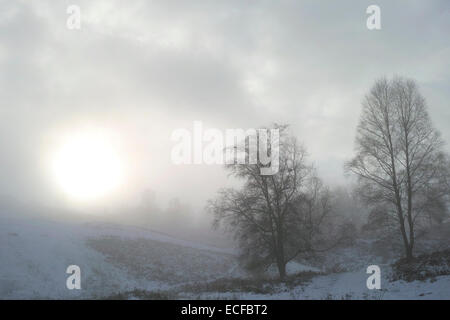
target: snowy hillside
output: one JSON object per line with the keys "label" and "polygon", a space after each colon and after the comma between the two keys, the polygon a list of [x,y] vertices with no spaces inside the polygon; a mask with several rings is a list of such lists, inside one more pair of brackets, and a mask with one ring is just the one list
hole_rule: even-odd
{"label": "snowy hillside", "polygon": [[[230,257],[231,250],[220,249],[174,238],[167,235],[147,231],[143,229],[102,224],[85,224],[63,223],[43,219],[23,218],[1,215],[0,220],[0,299],[17,298],[79,298],[102,297],[118,292],[138,288],[148,290],[168,289],[173,281],[159,281],[160,273],[154,274],[134,272],[138,268],[161,264],[161,261],[147,261],[147,257],[143,257],[133,265],[127,260],[125,264],[114,260],[116,256],[111,258],[107,252],[102,253],[105,241],[113,245],[115,241],[123,243],[122,251],[116,247],[116,252],[129,253],[129,246],[127,241],[142,242],[159,253],[158,259],[165,259],[164,250],[170,247],[172,253],[187,253],[176,257],[180,261],[174,260],[173,271],[166,275],[170,278],[175,274],[185,272],[186,263],[195,261],[200,265],[206,256],[210,260],[218,260],[217,264],[222,266],[222,271],[227,272],[227,267],[234,268],[234,263]],[[67,290],[65,281],[69,275],[65,273],[67,266],[73,264],[80,266],[82,275],[82,290]],[[162,269],[166,269],[163,265],[158,265]],[[99,247],[99,251],[92,248]],[[130,255],[138,258],[138,255]]]}
{"label": "snowy hillside", "polygon": [[[290,263],[287,268],[295,281],[290,286],[274,282],[264,283],[257,279],[251,279],[238,265],[233,250],[221,249],[181,239],[141,228],[95,223],[84,224],[66,223],[37,218],[0,215],[0,299],[66,299],[119,297],[124,298],[152,298],[152,292],[169,298],[306,299],[450,299],[450,276],[441,276],[432,280],[408,282],[402,281],[388,281],[390,265],[380,264],[382,271],[382,290],[368,290],[366,286],[367,275],[363,266],[374,261],[376,257],[366,256],[366,261],[353,261],[359,252],[347,249],[338,253],[334,260],[346,265],[346,270],[334,273],[324,268],[309,266],[295,262]],[[80,266],[82,275],[81,290],[67,290],[66,285],[66,267],[73,264]],[[276,270],[268,269],[268,275],[275,274]]]}

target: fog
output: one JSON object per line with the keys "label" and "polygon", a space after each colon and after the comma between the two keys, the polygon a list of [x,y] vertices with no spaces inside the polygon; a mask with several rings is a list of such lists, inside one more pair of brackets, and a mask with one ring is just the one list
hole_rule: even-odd
{"label": "fog", "polygon": [[[343,163],[351,157],[355,132],[363,96],[376,78],[399,74],[416,79],[428,103],[430,116],[446,141],[450,141],[450,111],[448,107],[450,78],[449,3],[444,1],[377,2],[382,9],[382,31],[367,32],[365,10],[371,1],[331,1],[324,6],[315,1],[262,1],[255,3],[244,1],[213,2],[209,1],[135,1],[128,3],[117,1],[75,1],[81,8],[81,30],[71,30],[66,27],[68,1],[0,1],[0,194],[12,201],[34,206],[80,212],[80,216],[129,223],[137,223],[130,212],[142,212],[147,194],[152,193],[150,206],[158,207],[147,215],[156,215],[170,208],[172,199],[178,199],[181,208],[209,231],[209,219],[203,219],[205,202],[215,195],[219,188],[236,185],[220,165],[175,165],[171,160],[171,133],[180,127],[192,131],[194,121],[201,121],[205,127],[223,130],[230,128],[258,128],[274,122],[289,124],[293,132],[306,147],[321,176],[328,185],[338,186],[350,183],[343,170]],[[123,165],[121,185],[112,192],[91,201],[81,202],[64,193],[51,175],[51,155],[58,147],[58,138],[86,128],[108,131]]]}
{"label": "fog", "polygon": [[[260,0],[202,0],[120,1],[116,0],[0,1],[0,299],[450,299],[450,36],[450,4],[449,0],[372,1]],[[238,161],[226,162],[230,153]]]}

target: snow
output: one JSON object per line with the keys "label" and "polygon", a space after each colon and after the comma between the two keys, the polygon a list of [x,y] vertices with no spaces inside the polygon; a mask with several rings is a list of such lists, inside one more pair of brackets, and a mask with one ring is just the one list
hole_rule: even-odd
{"label": "snow", "polygon": [[[102,295],[115,290],[127,288],[131,289],[137,285],[135,280],[128,277],[126,273],[106,262],[102,255],[84,245],[84,239],[85,235],[82,229],[75,226],[41,220],[37,221],[22,221],[14,219],[8,219],[0,223],[0,297],[5,299],[12,298],[26,299],[33,298],[43,299],[48,298],[82,298],[93,294]],[[65,273],[67,267],[73,264],[80,266],[82,273],[82,290],[67,290],[66,285],[66,280],[69,275]]]}
{"label": "snow", "polygon": [[348,299],[365,300],[370,299],[399,300],[415,300],[419,299],[446,300],[450,299],[450,276],[444,276],[438,277],[433,281],[415,281],[410,283],[402,281],[389,282],[387,279],[382,279],[381,290],[369,290],[366,286],[367,276],[364,269],[360,271],[326,275],[320,275],[313,278],[311,282],[303,286],[298,286],[292,289],[282,285],[277,288],[277,292],[270,294],[259,294],[248,292],[229,293],[209,292],[202,294],[199,298],[206,299],[213,297],[216,299],[237,299],[260,300],[274,299],[287,300],[293,299],[298,300],[319,300],[328,299],[339,300]]}
{"label": "snow", "polygon": [[[345,265],[344,272],[323,274],[325,268],[319,268],[293,261],[287,265],[287,273],[293,275],[307,271],[322,272],[304,283],[291,287],[281,284],[275,285],[272,292],[267,294],[258,294],[250,292],[184,292],[181,286],[185,284],[212,281],[216,278],[228,278],[245,277],[246,275],[234,262],[234,250],[219,248],[177,238],[169,235],[138,228],[96,223],[82,224],[0,213],[0,299],[60,299],[103,298],[118,293],[139,289],[154,292],[169,290],[180,290],[177,298],[264,299],[450,299],[450,276],[440,276],[433,280],[408,282],[401,281],[389,282],[390,265],[370,255],[363,256],[359,251],[346,249],[331,258],[334,262]],[[87,244],[89,239],[105,240],[105,236],[120,240],[120,245],[114,248],[124,257],[123,262],[107,252],[102,252]],[[66,285],[66,268],[73,264],[80,266],[82,274],[82,290],[67,290]],[[382,275],[381,290],[369,290],[366,286],[366,267],[372,264],[379,264]],[[142,257],[137,257],[132,266],[127,255],[134,244],[141,246]],[[176,253],[174,257],[164,256],[166,250]],[[168,273],[167,279],[159,275],[158,270]],[[275,275],[277,270],[271,267],[269,274]],[[208,270],[208,264],[214,265]]]}
{"label": "snow", "polygon": [[[219,254],[228,253],[232,251],[182,240],[142,229],[133,227],[121,227],[105,224],[87,224],[65,223],[42,219],[37,219],[30,217],[22,218],[9,215],[0,215],[0,298],[5,299],[14,298],[25,299],[36,298],[40,299],[51,298],[60,298],[64,299],[102,297],[118,292],[132,290],[136,288],[148,290],[163,290],[169,287],[165,282],[153,281],[143,277],[136,277],[130,274],[127,269],[119,267],[113,264],[101,253],[86,245],[86,240],[112,236],[134,239],[144,238],[193,248],[197,250],[208,250]],[[80,266],[82,275],[82,290],[67,290],[66,285],[66,280],[69,275],[65,273],[67,267],[73,264]],[[179,268],[182,273],[183,265]]]}

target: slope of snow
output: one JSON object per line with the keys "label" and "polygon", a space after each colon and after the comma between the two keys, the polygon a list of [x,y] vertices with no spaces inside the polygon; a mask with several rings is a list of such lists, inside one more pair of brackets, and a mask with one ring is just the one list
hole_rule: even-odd
{"label": "slope of snow", "polygon": [[[86,224],[66,223],[29,217],[0,214],[0,299],[58,299],[103,298],[118,293],[139,289],[152,292],[165,291],[178,292],[180,286],[191,281],[207,282],[215,278],[244,277],[241,269],[229,261],[234,261],[233,250],[221,249],[175,238],[167,235],[140,228],[119,226],[106,224]],[[339,253],[340,257],[330,257],[333,261],[345,265],[345,272],[314,276],[309,282],[291,288],[281,284],[274,286],[272,294],[257,294],[249,292],[220,292],[180,293],[179,298],[291,299],[450,299],[450,276],[440,276],[431,281],[416,281],[408,283],[403,281],[388,282],[390,266],[368,254],[364,256],[360,251],[365,251],[363,246],[358,249],[347,249]],[[377,264],[381,267],[382,277],[381,290],[369,290],[366,286],[366,267],[371,264]],[[73,264],[80,266],[82,275],[81,290],[67,290],[66,285],[66,268]],[[287,265],[288,274],[294,274],[305,271],[323,271],[294,261]],[[98,247],[87,245],[89,239],[93,240]],[[275,274],[277,270],[270,270]]]}
{"label": "slope of snow", "polygon": [[[113,293],[127,291],[137,288],[151,291],[168,289],[170,287],[167,283],[133,275],[126,269],[111,263],[106,256],[86,245],[86,239],[99,238],[110,235],[136,239],[146,238],[187,247],[191,246],[197,250],[207,250],[221,254],[226,250],[192,243],[161,234],[127,227],[119,228],[115,226],[83,225],[58,222],[42,219],[1,214],[0,219],[0,299],[32,299],[61,298],[65,299],[105,297]],[[81,268],[82,290],[67,290],[66,285],[66,268],[73,263]],[[183,265],[177,266],[182,273]]]}

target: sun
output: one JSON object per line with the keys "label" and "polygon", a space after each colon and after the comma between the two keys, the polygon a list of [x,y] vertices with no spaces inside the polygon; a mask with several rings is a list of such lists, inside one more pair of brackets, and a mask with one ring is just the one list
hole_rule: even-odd
{"label": "sun", "polygon": [[80,132],[64,137],[52,158],[52,169],[55,180],[64,193],[71,197],[74,200],[94,200],[107,195],[113,191],[120,185],[122,177],[122,167],[118,152],[114,145],[112,139],[98,130]]}

